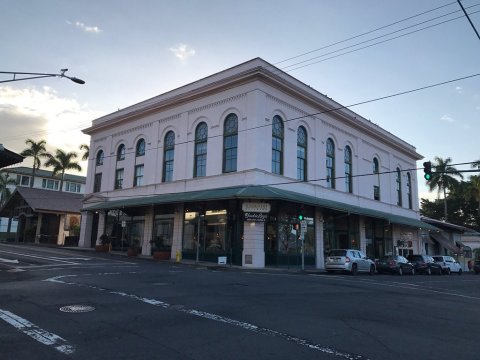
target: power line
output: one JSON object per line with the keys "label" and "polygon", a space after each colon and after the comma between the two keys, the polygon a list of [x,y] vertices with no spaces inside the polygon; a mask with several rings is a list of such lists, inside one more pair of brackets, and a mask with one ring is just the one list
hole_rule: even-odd
{"label": "power line", "polygon": [[[456,20],[463,18],[463,15],[455,18],[450,19],[434,24],[409,32],[387,39],[380,41],[355,49],[317,61],[311,62],[307,64],[289,69],[285,71],[292,71],[309,66],[325,61],[345,55],[362,50],[384,43],[388,42],[431,28],[450,22]],[[369,42],[375,40],[372,39],[337,50],[309,59],[303,61],[296,64],[289,65],[289,67],[308,62],[321,57],[327,56],[346,49],[357,46],[363,43]],[[375,39],[384,37],[392,34],[398,32],[397,31],[375,38]],[[480,11],[475,11],[470,14],[476,14]],[[473,6],[479,6],[478,5]]]}
{"label": "power line", "polygon": [[458,3],[464,13],[465,16],[469,22],[473,29],[480,41],[480,36],[478,32],[470,18],[462,4],[460,0],[457,0]]}
{"label": "power line", "polygon": [[434,11],[439,9],[453,5],[456,2],[452,2],[426,11],[425,11],[394,22],[374,29],[357,35],[352,36],[343,40],[338,41],[321,47],[289,58],[273,63],[276,65],[307,55],[327,48],[358,38],[378,31],[392,26],[406,21],[420,16]]}

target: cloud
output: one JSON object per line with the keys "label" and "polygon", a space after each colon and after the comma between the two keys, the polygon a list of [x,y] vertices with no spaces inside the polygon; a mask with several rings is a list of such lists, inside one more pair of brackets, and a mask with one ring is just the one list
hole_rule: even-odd
{"label": "cloud", "polygon": [[74,99],[62,97],[53,89],[49,87],[38,88],[15,88],[7,86],[0,86],[0,117],[2,121],[2,143],[11,150],[19,152],[25,148],[25,140],[31,138],[36,141],[45,139],[47,143],[47,150],[52,151],[58,148],[68,151],[76,151],[80,156],[79,145],[83,143],[89,143],[89,137],[80,131],[84,128],[90,126],[93,119],[100,117],[103,113],[89,109],[87,105],[81,105]]}
{"label": "cloud", "polygon": [[182,61],[186,61],[186,59],[195,55],[195,50],[188,45],[186,44],[181,43],[172,48],[168,49],[175,54],[174,55]]}
{"label": "cloud", "polygon": [[90,33],[99,33],[103,31],[97,26],[89,26],[79,21],[77,21],[74,23],[67,21],[67,24],[76,26],[78,28],[85,32]]}
{"label": "cloud", "polygon": [[458,86],[456,88],[455,86],[455,90],[458,91],[456,92],[460,94],[463,93],[463,88],[459,86]]}
{"label": "cloud", "polygon": [[449,123],[453,123],[457,121],[449,115],[447,114],[443,115],[440,119],[441,120]]}

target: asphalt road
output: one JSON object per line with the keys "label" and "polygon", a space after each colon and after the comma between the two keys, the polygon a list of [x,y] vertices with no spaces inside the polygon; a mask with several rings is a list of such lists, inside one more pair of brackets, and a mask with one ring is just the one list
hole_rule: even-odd
{"label": "asphalt road", "polygon": [[374,275],[334,275],[270,269],[257,271],[234,268],[221,268],[145,260],[92,252],[19,245],[0,244],[0,360],[32,359],[364,359],[480,359],[480,274],[411,276]]}

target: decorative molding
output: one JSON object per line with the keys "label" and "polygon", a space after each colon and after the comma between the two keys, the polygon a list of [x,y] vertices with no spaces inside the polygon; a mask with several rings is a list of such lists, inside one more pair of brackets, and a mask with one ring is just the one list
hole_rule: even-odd
{"label": "decorative molding", "polygon": [[168,117],[158,120],[158,123],[162,123],[167,122],[173,120],[179,119],[180,118],[182,114],[180,113],[178,114],[172,115]]}
{"label": "decorative molding", "polygon": [[112,137],[116,137],[120,136],[137,131],[143,129],[148,128],[152,126],[154,122],[153,122],[146,124],[137,126],[133,128],[125,130],[112,134]]}
{"label": "decorative molding", "polygon": [[244,93],[237,95],[218,101],[205,105],[189,110],[188,113],[190,115],[200,111],[206,110],[210,108],[216,107],[220,105],[222,105],[226,103],[236,101],[246,96],[247,94],[248,93]]}
{"label": "decorative molding", "polygon": [[[305,111],[290,104],[272,95],[268,94],[266,94],[267,100],[270,100],[279,104],[289,109],[297,112],[303,115],[309,115],[307,111],[306,113]],[[308,116],[311,117],[313,116]]]}
{"label": "decorative molding", "polygon": [[108,137],[103,137],[101,138],[95,139],[94,142],[95,144],[106,140],[107,138]]}
{"label": "decorative molding", "polygon": [[363,143],[373,148],[387,156],[389,155],[389,152],[385,151],[385,149],[379,147],[369,142],[364,139],[362,139],[362,143]]}
{"label": "decorative molding", "polygon": [[319,119],[322,121],[322,124],[335,130],[339,132],[349,136],[356,140],[358,139],[358,136],[355,135],[349,132],[344,129],[338,127],[323,119]]}

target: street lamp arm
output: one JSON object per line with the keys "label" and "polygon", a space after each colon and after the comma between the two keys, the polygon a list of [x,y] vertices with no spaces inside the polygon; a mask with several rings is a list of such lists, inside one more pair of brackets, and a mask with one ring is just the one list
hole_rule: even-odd
{"label": "street lamp arm", "polygon": [[[12,72],[0,71],[0,74],[6,74],[13,75],[13,78],[9,80],[0,80],[0,83],[4,83],[18,81],[34,79],[50,77],[62,77],[67,78],[76,83],[81,84],[85,84],[84,80],[74,77],[70,77],[64,74],[69,69],[62,69],[60,74],[43,73],[21,72]],[[18,75],[23,76],[18,79]]]}

